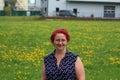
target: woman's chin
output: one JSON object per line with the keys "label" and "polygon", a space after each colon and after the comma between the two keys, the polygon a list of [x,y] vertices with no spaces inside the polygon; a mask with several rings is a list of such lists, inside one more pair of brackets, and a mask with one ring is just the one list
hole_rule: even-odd
{"label": "woman's chin", "polygon": [[62,47],[59,47],[55,49],[59,50],[64,50],[64,48]]}

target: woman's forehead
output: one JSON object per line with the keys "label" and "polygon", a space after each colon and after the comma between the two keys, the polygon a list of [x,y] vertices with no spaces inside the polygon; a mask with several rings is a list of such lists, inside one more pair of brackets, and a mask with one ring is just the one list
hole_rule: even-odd
{"label": "woman's forehead", "polygon": [[62,33],[57,33],[55,37],[55,38],[60,37],[66,38],[66,36]]}

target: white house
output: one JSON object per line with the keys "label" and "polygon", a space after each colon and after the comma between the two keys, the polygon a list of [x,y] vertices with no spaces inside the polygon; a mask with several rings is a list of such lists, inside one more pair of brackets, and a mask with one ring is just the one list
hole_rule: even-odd
{"label": "white house", "polygon": [[29,2],[28,6],[29,10],[39,10],[40,12],[41,6],[41,0],[29,0]]}
{"label": "white house", "polygon": [[17,0],[17,3],[15,5],[16,9],[19,10],[28,10],[28,0]]}
{"label": "white house", "polygon": [[41,9],[46,15],[47,16],[56,16],[57,12],[59,12],[59,10],[71,10],[79,17],[89,17],[93,16],[97,18],[120,18],[120,0],[41,0],[42,5],[41,3],[41,5],[42,9]]}
{"label": "white house", "polygon": [[0,0],[0,10],[3,10],[4,5],[4,1],[2,0]]}
{"label": "white house", "polygon": [[[57,16],[57,14],[58,14],[60,10],[71,10],[79,17],[90,17],[92,16],[98,18],[120,18],[120,0],[32,0],[30,1],[34,1],[33,5],[32,3],[33,7],[32,5],[33,10],[40,10],[47,16]],[[30,0],[22,0],[17,0],[16,7],[17,10],[30,10],[30,6],[32,6],[29,4]],[[4,0],[1,0],[0,1],[0,10],[3,10],[4,4]],[[6,1],[8,0],[5,0]]]}
{"label": "white house", "polygon": [[[40,10],[41,6],[41,0],[17,0],[17,3],[15,4],[16,10],[30,10],[28,9],[32,10],[30,9],[36,10]],[[0,1],[0,10],[4,10],[3,9],[5,2],[6,1],[6,2],[10,0],[1,0]]]}
{"label": "white house", "polygon": [[[15,5],[16,9],[19,10],[28,10],[28,0],[17,0],[17,3]],[[0,0],[0,10],[3,10],[5,2],[6,1],[10,1],[8,0]]]}

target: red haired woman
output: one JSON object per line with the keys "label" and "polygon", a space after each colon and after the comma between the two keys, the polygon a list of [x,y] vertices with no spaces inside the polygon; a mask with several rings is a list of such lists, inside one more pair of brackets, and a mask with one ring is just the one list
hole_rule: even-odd
{"label": "red haired woman", "polygon": [[83,64],[78,55],[77,55],[73,53],[68,51],[67,49],[67,45],[70,40],[70,36],[67,30],[63,29],[58,29],[56,30],[55,30],[52,34],[50,38],[53,45],[54,45],[55,49],[53,52],[48,55],[44,57],[44,63],[42,69],[42,80],[85,80],[85,75],[84,68]]}

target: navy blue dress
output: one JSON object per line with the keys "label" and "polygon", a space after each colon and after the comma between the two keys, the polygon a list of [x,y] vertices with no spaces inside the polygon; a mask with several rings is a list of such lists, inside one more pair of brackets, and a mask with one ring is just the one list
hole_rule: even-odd
{"label": "navy blue dress", "polygon": [[44,58],[45,69],[46,77],[47,75],[47,80],[76,80],[75,68],[75,64],[77,57],[78,56],[72,53],[67,51],[66,55],[65,56],[61,61],[59,67],[57,65],[57,60],[54,55],[55,53],[54,52],[50,54]]}

